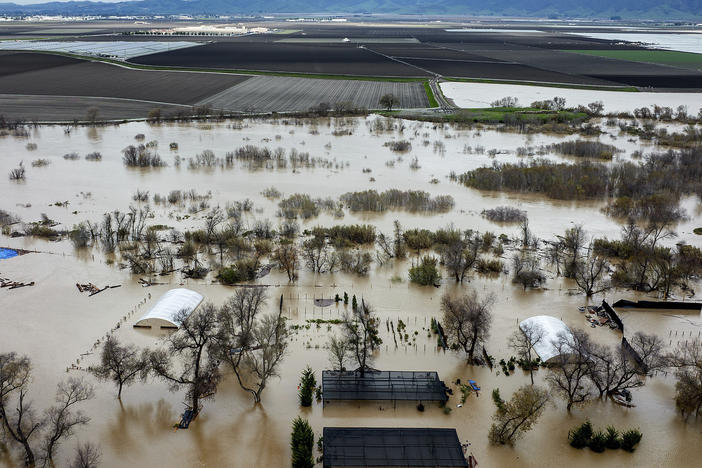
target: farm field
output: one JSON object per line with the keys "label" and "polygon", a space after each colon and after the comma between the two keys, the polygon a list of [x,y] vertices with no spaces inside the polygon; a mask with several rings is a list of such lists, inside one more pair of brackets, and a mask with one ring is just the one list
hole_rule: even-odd
{"label": "farm field", "polygon": [[0,94],[0,115],[9,118],[27,121],[68,121],[85,119],[90,109],[97,109],[99,119],[113,120],[145,118],[152,109],[157,107],[165,114],[175,113],[182,110],[189,110],[191,106],[160,103],[130,99],[95,97],[53,96],[7,94]]}
{"label": "farm field", "polygon": [[263,71],[366,76],[391,76],[408,77],[427,76],[421,71],[349,44],[336,45],[318,44],[310,45],[277,43],[241,42],[218,42],[192,49],[183,49],[138,57],[131,59],[131,63],[162,66],[246,70],[259,70]]}
{"label": "farm field", "polygon": [[666,65],[671,65],[698,70],[702,67],[702,55],[698,53],[660,50],[568,50],[567,52],[628,61],[650,63]]}
{"label": "farm field", "polygon": [[350,102],[355,107],[373,109],[379,107],[379,100],[382,95],[392,92],[399,100],[398,108],[424,108],[429,106],[428,100],[423,84],[419,82],[403,83],[335,79],[331,80],[284,77],[259,76],[251,78],[226,90],[200,101],[198,105],[208,105],[215,109],[238,111],[245,110],[257,112],[292,111],[304,111],[323,102],[333,105],[339,102]]}
{"label": "farm field", "polygon": [[509,84],[453,82],[445,82],[440,85],[444,95],[461,108],[489,108],[492,102],[508,96],[516,97],[521,105],[528,105],[535,101],[541,101],[552,99],[556,96],[565,97],[567,107],[587,106],[590,102],[602,101],[605,112],[617,113],[622,112],[632,112],[636,108],[660,105],[676,108],[681,105],[686,106],[691,112],[696,113],[698,109],[702,108],[702,93],[629,92],[573,89],[562,89],[549,87]]}
{"label": "farm field", "polygon": [[[7,67],[17,72],[0,76],[0,94],[111,97],[180,104],[193,104],[206,97],[246,80],[247,76],[220,74],[133,70],[97,62],[91,62],[35,53],[18,53],[0,56],[0,71]],[[32,59],[41,64],[46,60],[50,67],[42,69],[33,69]]]}
{"label": "farm field", "polygon": [[0,50],[25,51],[38,51],[59,52],[92,56],[106,56],[126,59],[137,56],[197,46],[200,43],[189,41],[171,41],[167,42],[157,41],[102,41],[98,42],[90,41],[1,41]]}

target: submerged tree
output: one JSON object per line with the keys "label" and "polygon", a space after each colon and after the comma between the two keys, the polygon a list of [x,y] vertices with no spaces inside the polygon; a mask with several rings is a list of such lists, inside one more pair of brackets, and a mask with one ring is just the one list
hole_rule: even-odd
{"label": "submerged tree", "polygon": [[677,380],[675,387],[676,391],[675,400],[676,407],[684,418],[688,418],[690,415],[699,416],[702,412],[702,341],[698,338],[678,345],[674,352],[668,355],[668,359],[670,366],[676,369],[675,375]]}
{"label": "submerged tree", "polygon": [[81,443],[76,447],[74,457],[69,466],[69,468],[97,468],[99,465],[101,457],[101,453],[98,446],[89,442]]}
{"label": "submerged tree", "polygon": [[519,357],[527,363],[530,375],[531,385],[534,385],[533,370],[534,372],[534,362],[537,356],[535,348],[546,339],[545,332],[542,326],[536,323],[525,323],[523,327],[515,331],[509,340],[509,346],[516,352]]}
{"label": "submerged tree", "polygon": [[549,393],[541,387],[530,385],[526,385],[519,388],[513,395],[510,401],[506,402],[501,398],[499,389],[493,390],[492,397],[497,409],[493,418],[493,423],[488,433],[488,437],[491,443],[497,445],[511,445],[533,426],[539,419],[549,401]]}
{"label": "submerged tree", "polygon": [[192,411],[197,415],[201,409],[201,401],[214,396],[216,389],[221,377],[218,368],[219,362],[210,351],[213,345],[217,330],[217,310],[214,305],[208,303],[197,311],[188,315],[188,310],[183,310],[176,314],[175,321],[179,326],[179,330],[167,337],[165,348],[151,351],[148,356],[152,372],[168,383],[172,392],[184,387],[187,388],[186,398]]}
{"label": "submerged tree", "polygon": [[551,361],[550,372],[546,379],[555,393],[563,398],[567,404],[568,413],[574,404],[582,404],[592,396],[586,380],[591,373],[593,364],[590,354],[591,344],[587,335],[582,330],[574,330],[571,335],[560,334],[553,344],[557,354]]}
{"label": "submerged tree", "polygon": [[114,382],[118,389],[117,396],[120,400],[123,386],[132,384],[138,377],[145,378],[149,368],[149,363],[147,353],[139,351],[135,346],[127,345],[121,345],[115,337],[109,336],[103,345],[101,355],[100,365],[89,369],[99,380],[108,380]]}
{"label": "submerged tree", "polygon": [[76,426],[87,424],[89,419],[80,412],[74,410],[74,406],[93,397],[93,388],[82,379],[72,378],[59,384],[56,396],[56,404],[41,413],[37,413],[28,397],[31,374],[31,364],[28,358],[18,356],[14,353],[0,354],[0,423],[8,440],[20,446],[24,452],[24,461],[26,466],[34,467],[37,461],[36,444],[40,444],[42,459],[45,464],[53,464],[53,457],[56,448],[62,440],[71,436]]}
{"label": "submerged tree", "polygon": [[447,338],[461,348],[467,355],[469,363],[473,363],[475,351],[479,345],[485,342],[489,336],[492,320],[491,308],[494,303],[494,296],[489,295],[481,299],[475,290],[470,293],[454,298],[446,292],[442,298],[441,307],[443,314],[443,320]]}
{"label": "submerged tree", "polygon": [[344,365],[347,361],[351,351],[351,347],[348,341],[342,337],[338,337],[334,335],[329,339],[329,359],[332,369],[340,372],[346,370]]}
{"label": "submerged tree", "polygon": [[351,350],[351,354],[359,367],[358,368],[363,377],[366,370],[370,368],[370,364],[373,358],[373,352],[382,342],[378,332],[379,319],[375,316],[372,306],[362,299],[360,305],[353,305],[351,311],[344,314],[342,325],[343,335]]}
{"label": "submerged tree", "polygon": [[271,377],[278,375],[278,368],[285,355],[287,347],[288,333],[282,313],[282,301],[278,312],[261,316],[261,310],[266,301],[265,290],[261,288],[246,288],[238,290],[221,309],[219,314],[220,330],[217,339],[217,353],[220,360],[229,364],[236,376],[241,388],[252,394],[255,404],[260,402],[262,393]]}

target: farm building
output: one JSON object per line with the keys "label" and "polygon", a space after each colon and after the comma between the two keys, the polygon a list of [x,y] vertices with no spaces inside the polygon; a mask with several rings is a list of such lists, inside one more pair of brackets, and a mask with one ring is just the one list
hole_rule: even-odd
{"label": "farm building", "polygon": [[352,428],[324,427],[323,432],[323,468],[348,467],[365,467],[369,468],[392,467],[427,467],[442,468],[469,467],[455,429],[415,428]]}
{"label": "farm building", "polygon": [[383,371],[367,370],[362,377],[360,371],[337,371],[325,370],[322,374],[322,386],[323,404],[332,401],[373,400],[378,401],[382,400],[393,401],[402,400],[447,402],[447,386],[440,380],[437,372],[417,371]]}
{"label": "farm building", "polygon": [[561,336],[572,338],[572,333],[565,323],[555,317],[542,315],[528,318],[521,322],[519,326],[522,331],[529,327],[538,327],[544,332],[539,342],[534,345],[534,349],[540,358],[542,362],[548,362],[558,356],[559,352],[555,343],[559,340]]}
{"label": "farm building", "polygon": [[199,305],[203,299],[202,295],[194,291],[183,288],[172,289],[165,293],[148,312],[137,321],[134,327],[140,327],[149,328],[153,327],[168,328],[178,328],[179,324],[175,320],[178,313],[183,310],[186,310],[188,315],[194,311]]}

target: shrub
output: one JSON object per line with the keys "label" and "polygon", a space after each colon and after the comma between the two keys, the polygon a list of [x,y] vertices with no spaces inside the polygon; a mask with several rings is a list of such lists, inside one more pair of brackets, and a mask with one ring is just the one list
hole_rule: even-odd
{"label": "shrub", "polygon": [[590,440],[589,446],[592,451],[599,453],[603,452],[606,448],[606,444],[607,438],[602,431],[596,431],[592,436]]}
{"label": "shrub", "polygon": [[20,162],[19,166],[16,168],[11,170],[9,174],[9,179],[17,181],[21,180],[25,180],[26,176],[25,175],[25,169],[22,162]]}
{"label": "shrub", "polygon": [[500,206],[492,209],[482,210],[481,215],[490,221],[508,223],[513,223],[522,222],[527,220],[527,213],[524,211],[513,207],[505,206]]}
{"label": "shrub", "polygon": [[431,256],[424,256],[418,264],[412,266],[409,271],[409,278],[411,282],[422,285],[432,285],[436,284],[440,281],[441,276],[437,268],[438,260]]}
{"label": "shrub", "polygon": [[137,146],[131,145],[127,147],[122,151],[123,155],[123,163],[129,167],[161,167],[166,165],[166,164],[157,153],[152,153],[145,145],[141,144]]}
{"label": "shrub", "polygon": [[621,439],[621,448],[629,452],[633,452],[635,450],[635,446],[641,441],[642,437],[641,432],[637,429],[631,429],[623,433]]}
{"label": "shrub", "polygon": [[387,142],[383,145],[395,152],[406,152],[411,150],[412,146],[410,142],[405,140],[395,141]]}
{"label": "shrub", "polygon": [[32,167],[43,167],[48,166],[51,162],[50,160],[42,158],[35,160],[31,162]]}
{"label": "shrub", "polygon": [[583,448],[589,445],[593,432],[592,426],[589,421],[585,421],[582,425],[577,428],[573,430],[569,431],[568,438],[571,446],[578,449]]}
{"label": "shrub", "polygon": [[606,448],[615,450],[621,448],[621,443],[617,429],[612,426],[608,426],[606,429]]}
{"label": "shrub", "polygon": [[85,157],[85,160],[92,161],[101,161],[102,159],[102,154],[99,152],[90,152],[92,153],[88,153]]}
{"label": "shrub", "polygon": [[63,159],[68,160],[78,160],[79,158],[79,154],[75,152],[71,152],[73,153],[67,153],[63,155]]}
{"label": "shrub", "polygon": [[621,151],[617,147],[596,141],[580,140],[576,140],[553,144],[548,146],[547,149],[565,155],[577,157],[589,157],[593,158],[611,160],[614,154]]}

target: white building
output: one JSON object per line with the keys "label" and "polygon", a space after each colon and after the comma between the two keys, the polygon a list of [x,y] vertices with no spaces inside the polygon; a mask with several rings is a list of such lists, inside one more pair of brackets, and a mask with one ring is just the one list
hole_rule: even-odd
{"label": "white building", "polygon": [[185,310],[188,316],[199,306],[203,299],[202,295],[194,291],[183,288],[179,288],[170,290],[164,294],[148,312],[137,321],[134,327],[138,327],[149,328],[153,327],[162,328],[179,328],[176,318],[179,312]]}

